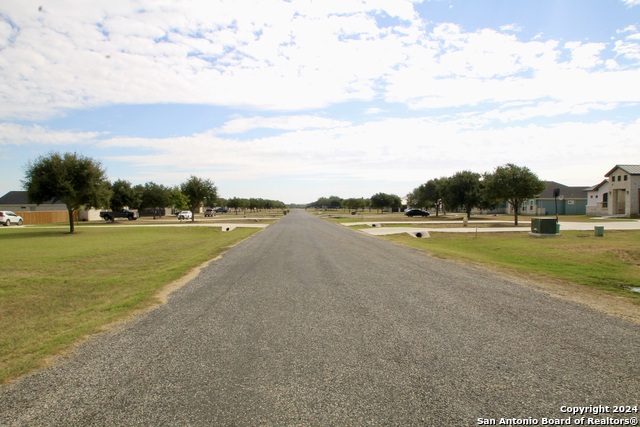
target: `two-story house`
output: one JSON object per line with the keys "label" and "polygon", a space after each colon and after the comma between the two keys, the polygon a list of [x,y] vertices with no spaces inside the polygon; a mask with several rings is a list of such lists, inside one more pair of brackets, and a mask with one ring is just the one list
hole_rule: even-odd
{"label": "two-story house", "polygon": [[604,175],[608,180],[608,198],[607,203],[608,215],[629,217],[640,215],[640,165],[617,165]]}

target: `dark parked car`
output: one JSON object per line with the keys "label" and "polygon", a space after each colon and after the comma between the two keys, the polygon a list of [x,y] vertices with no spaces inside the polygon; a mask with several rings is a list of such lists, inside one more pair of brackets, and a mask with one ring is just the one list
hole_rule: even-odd
{"label": "dark parked car", "polygon": [[405,212],[405,214],[406,216],[411,217],[417,216],[426,217],[430,215],[428,212],[418,209],[412,209]]}

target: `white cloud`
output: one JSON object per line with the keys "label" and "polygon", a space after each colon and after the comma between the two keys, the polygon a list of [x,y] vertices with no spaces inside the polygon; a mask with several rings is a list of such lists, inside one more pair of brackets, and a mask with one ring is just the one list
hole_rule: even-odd
{"label": "white cloud", "polygon": [[[270,179],[280,176],[341,176],[345,179],[364,180],[384,180],[390,182],[415,181],[416,185],[433,177],[448,176],[460,170],[488,171],[493,167],[510,162],[528,166],[543,178],[556,180],[571,185],[586,185],[597,182],[612,165],[637,156],[636,142],[640,137],[640,122],[625,124],[603,121],[590,123],[564,122],[548,126],[525,124],[499,128],[481,127],[467,119],[444,122],[425,117],[408,119],[389,119],[342,127],[289,131],[275,136],[240,139],[221,138],[213,133],[205,133],[183,138],[141,139],[119,138],[101,142],[101,147],[143,147],[148,151],[142,154],[117,156],[109,159],[131,165],[130,169],[160,173],[170,170],[172,174],[203,174],[221,181]],[[597,152],[591,147],[602,147]]]}
{"label": "white cloud", "polygon": [[[430,117],[376,119],[357,125],[314,116],[264,117],[237,118],[212,131],[180,137],[149,138],[113,137],[97,133],[53,131],[39,126],[0,125],[0,145],[4,147],[77,144],[91,150],[106,165],[112,179],[122,178],[139,183],[153,181],[171,185],[181,182],[192,174],[213,179],[228,194],[240,182],[261,182],[282,179],[290,182],[319,179],[318,186],[337,182],[384,182],[391,188],[387,191],[405,192],[433,177],[448,176],[460,170],[470,170],[482,173],[509,162],[529,167],[542,178],[555,180],[568,185],[588,185],[598,182],[612,165],[638,157],[637,142],[640,138],[640,119],[630,123],[620,123],[604,120],[588,122],[564,121],[549,125],[525,123],[515,124],[524,108],[517,107],[537,108],[534,103],[523,103],[502,114],[513,114],[506,126],[494,127],[495,118],[476,115],[446,120]],[[241,133],[259,128],[279,129],[279,134],[268,136],[242,136]],[[369,188],[361,185],[342,196],[369,196],[357,188]],[[551,104],[540,107],[552,111],[564,109]],[[229,134],[220,133],[225,128]]]}
{"label": "white cloud", "polygon": [[[483,170],[507,162],[527,165],[545,177],[562,181],[564,176],[590,184],[587,174],[637,156],[638,122],[625,124],[640,102],[640,34],[636,24],[624,26],[613,41],[559,41],[540,36],[525,40],[519,23],[468,31],[453,23],[429,23],[418,17],[412,0],[338,0],[289,2],[276,0],[191,0],[172,2],[114,0],[100,5],[68,0],[47,3],[25,0],[0,4],[0,143],[2,154],[15,147],[82,144],[112,162],[136,171],[145,180],[193,173],[212,174],[216,180],[265,179],[270,176],[339,177],[346,179],[405,181],[450,174],[462,169]],[[212,130],[175,138],[112,138],[107,133],[53,130],[42,124],[26,125],[74,110],[123,104],[169,104],[173,103],[221,105],[232,118]],[[523,148],[556,153],[554,163]],[[622,106],[615,123],[601,117]],[[316,109],[337,105],[341,107],[318,114]],[[393,118],[407,111],[410,118]],[[587,172],[578,169],[581,161]]]}
{"label": "white cloud", "polygon": [[221,128],[213,132],[220,134],[237,134],[256,129],[272,129],[294,131],[299,131],[311,129],[332,128],[349,126],[349,122],[330,119],[318,116],[302,115],[300,116],[255,117],[240,118],[234,119],[225,123]]}
{"label": "white cloud", "polygon": [[[324,107],[353,100],[370,101],[380,98],[418,108],[442,108],[496,102],[555,99],[571,113],[573,92],[564,88],[576,81],[586,84],[579,89],[593,106],[601,92],[594,83],[611,87],[622,68],[634,73],[627,61],[640,61],[640,47],[633,27],[623,29],[628,35],[613,46],[617,58],[606,57],[604,43],[520,41],[514,33],[515,24],[504,26],[502,30],[482,29],[468,33],[453,23],[438,24],[428,31],[408,0],[297,2],[265,1],[190,1],[171,3],[114,1],[101,8],[68,0],[38,8],[41,3],[29,0],[0,8],[0,46],[4,46],[0,61],[0,118],[36,118],[65,113],[69,109],[115,104],[174,103],[210,104],[273,110],[297,111]],[[607,92],[606,102],[627,102],[629,97],[622,88]],[[379,27],[375,17],[382,13],[400,20],[397,26]],[[593,79],[583,76],[580,71],[601,66]],[[561,59],[568,52],[570,61]]]}
{"label": "white cloud", "polygon": [[167,102],[233,105],[273,109],[296,109],[318,107],[353,99],[371,99],[374,95],[375,80],[402,59],[400,35],[377,27],[374,14],[382,12],[409,22],[417,17],[409,1],[383,0],[365,3],[353,0],[333,2],[228,1],[217,3],[194,1],[166,4],[142,1],[135,4],[122,1],[112,2],[103,10],[94,6],[63,2],[47,5],[39,13],[38,2],[28,1],[0,10],[16,27],[12,29],[6,20],[0,27],[0,46],[5,46],[0,64],[4,79],[0,86],[0,100],[21,99],[17,107],[0,109],[0,117],[29,117],[59,113],[58,109],[119,103],[148,103]]}
{"label": "white cloud", "polygon": [[604,63],[600,55],[606,46],[604,43],[587,43],[585,44],[577,42],[570,42],[565,44],[565,48],[569,49],[571,53],[571,60],[568,67],[579,69],[581,68],[586,69],[592,68]]}
{"label": "white cloud", "polygon": [[38,125],[27,126],[10,123],[0,123],[0,145],[26,146],[39,145],[59,145],[80,144],[90,142],[94,142],[101,136],[101,132],[87,132],[57,131]]}

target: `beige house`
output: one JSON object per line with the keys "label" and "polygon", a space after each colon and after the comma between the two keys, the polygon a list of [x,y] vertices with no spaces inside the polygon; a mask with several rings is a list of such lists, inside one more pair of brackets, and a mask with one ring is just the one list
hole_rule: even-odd
{"label": "beige house", "polygon": [[602,182],[586,189],[587,193],[587,197],[586,214],[590,216],[608,216],[609,214],[608,206],[609,188],[609,180],[603,180]]}
{"label": "beige house", "polygon": [[627,217],[640,216],[640,165],[617,165],[604,176],[608,179],[609,188],[608,193],[608,214],[612,216],[622,216]]}

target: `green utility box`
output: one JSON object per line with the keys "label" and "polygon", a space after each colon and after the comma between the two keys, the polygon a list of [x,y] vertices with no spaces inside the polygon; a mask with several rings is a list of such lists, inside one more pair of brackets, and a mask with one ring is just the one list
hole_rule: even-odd
{"label": "green utility box", "polygon": [[594,235],[597,237],[603,237],[604,235],[604,226],[595,226],[594,229]]}
{"label": "green utility box", "polygon": [[548,234],[553,235],[558,234],[558,229],[557,222],[555,218],[533,218],[531,222],[531,233],[538,234]]}

